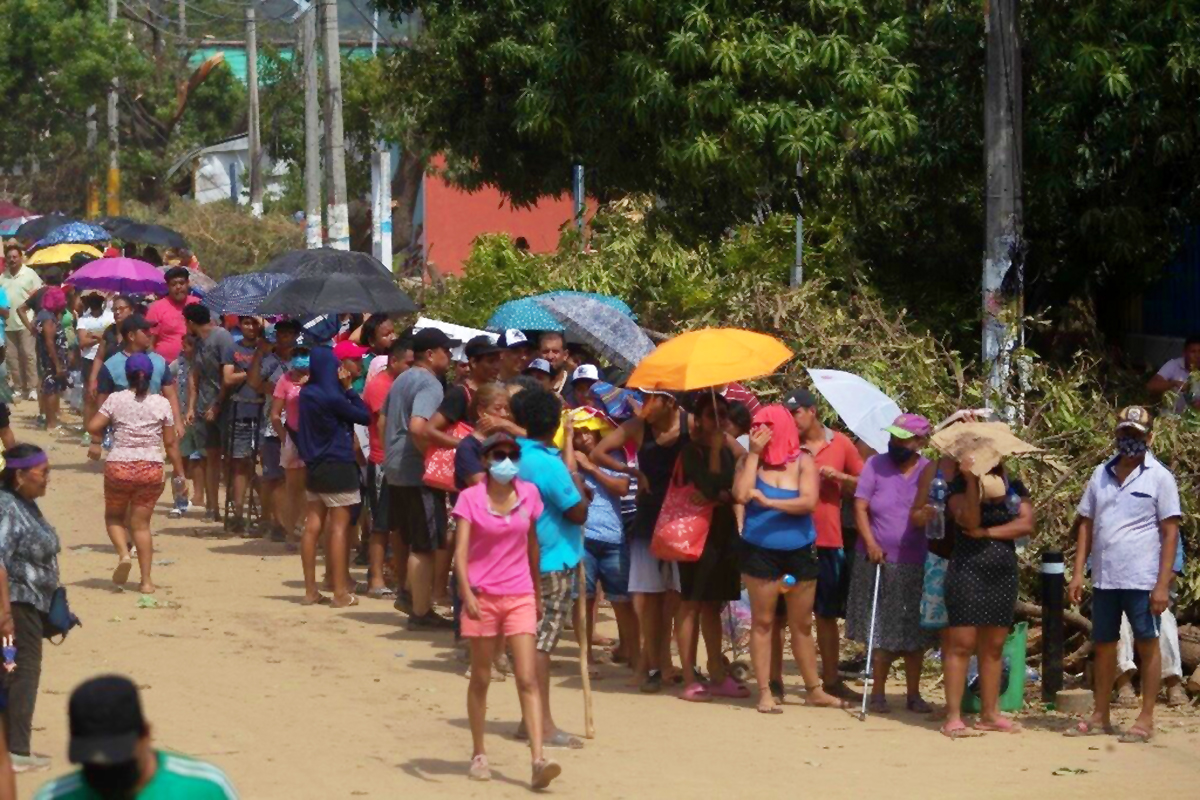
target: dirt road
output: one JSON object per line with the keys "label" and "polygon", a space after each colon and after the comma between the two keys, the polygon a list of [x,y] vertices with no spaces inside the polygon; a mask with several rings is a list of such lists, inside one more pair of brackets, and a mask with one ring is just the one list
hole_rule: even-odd
{"label": "dirt road", "polygon": [[[214,527],[166,519],[166,498],[155,522],[157,602],[168,607],[141,608],[137,591],[115,591],[109,579],[115,562],[103,528],[101,467],[88,462],[79,442],[32,432],[32,403],[15,407],[14,428],[19,438],[49,447],[53,469],[49,494],[41,504],[63,541],[61,568],[73,606],[85,623],[62,647],[47,649],[34,733],[34,749],[54,757],[53,775],[66,772],[66,697],[83,678],[105,672],[130,674],[142,688],[145,711],[161,746],[212,761],[224,769],[245,798],[519,797],[527,795],[528,751],[510,738],[519,714],[513,682],[493,684],[489,713],[490,755],[495,776],[491,784],[471,784],[465,778],[471,746],[466,720],[464,667],[453,660],[449,634],[409,634],[389,602],[367,600],[349,611],[301,607],[300,558],[278,544],[219,537]],[[1119,745],[1109,738],[1065,739],[1059,733],[1068,721],[1052,715],[1025,717],[1026,732],[951,742],[936,734],[936,723],[902,712],[861,722],[846,713],[789,705],[783,716],[759,716],[750,701],[688,704],[669,694],[648,697],[624,686],[628,672],[604,666],[604,678],[594,682],[597,737],[580,752],[555,751],[565,770],[551,794],[584,798],[793,796],[804,794],[944,797],[977,794],[992,797],[1157,797],[1193,793],[1200,780],[1200,717],[1163,710],[1160,734],[1151,746]],[[563,644],[557,654],[553,701],[559,723],[577,733],[582,727],[582,699],[574,644]],[[47,774],[19,777],[20,797],[29,797]],[[800,680],[789,664],[788,688],[796,698]],[[1086,772],[1054,776],[1063,767]]]}

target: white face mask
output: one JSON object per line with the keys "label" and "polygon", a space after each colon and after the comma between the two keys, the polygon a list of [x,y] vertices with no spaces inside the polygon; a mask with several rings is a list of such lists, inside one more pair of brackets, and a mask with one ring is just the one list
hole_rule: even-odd
{"label": "white face mask", "polygon": [[489,468],[489,473],[494,479],[503,484],[511,483],[517,476],[519,472],[519,467],[510,458],[506,458],[500,461],[492,463]]}

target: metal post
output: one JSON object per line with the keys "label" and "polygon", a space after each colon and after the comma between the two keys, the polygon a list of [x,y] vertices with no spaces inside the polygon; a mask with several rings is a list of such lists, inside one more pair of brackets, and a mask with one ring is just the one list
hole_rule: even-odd
{"label": "metal post", "polygon": [[576,164],[573,168],[573,195],[575,223],[579,232],[581,252],[586,249],[585,233],[586,209],[585,172],[583,164]]}
{"label": "metal post", "polygon": [[794,262],[790,276],[790,286],[796,289],[803,281],[803,199],[802,190],[803,168],[802,160],[798,158],[796,166],[796,183],[795,194],[797,201],[797,208],[795,234],[795,253]]}
{"label": "metal post", "polygon": [[310,249],[322,247],[322,242],[320,124],[318,77],[317,30],[317,7],[311,3],[303,12],[301,23],[305,98],[305,170],[304,174],[305,192],[305,219],[306,247]]}
{"label": "metal post", "polygon": [[[1065,571],[1063,553],[1045,550],[1042,555],[1041,576],[1042,623],[1042,693],[1044,702],[1053,704],[1063,687],[1064,626]],[[1018,665],[1012,665],[1015,670]]]}
{"label": "metal post", "polygon": [[335,0],[321,0],[325,30],[325,76],[329,118],[327,122],[329,137],[326,147],[327,157],[330,163],[331,184],[329,188],[331,217],[329,221],[329,233],[330,247],[347,251],[350,245],[346,193],[345,151],[342,112],[342,89],[340,69],[340,43],[338,31],[338,6]]}
{"label": "metal post", "polygon": [[[114,75],[107,98],[107,117],[109,158],[106,185],[107,215],[118,216],[121,212],[120,189],[119,146],[119,135],[118,97],[119,79]],[[108,0],[108,20],[110,27],[114,26],[117,18],[117,0]]]}
{"label": "metal post", "polygon": [[[390,270],[392,269],[391,209],[390,184],[391,178],[390,149],[385,141],[378,139],[372,158],[372,247],[374,256]],[[376,9],[373,16],[372,35],[372,56],[377,57],[379,34],[379,13]]]}
{"label": "metal post", "polygon": [[261,148],[259,118],[259,100],[257,66],[256,17],[252,3],[245,8],[247,72],[249,111],[248,133],[249,147],[249,170],[250,208],[253,216],[259,217],[263,214],[261,163]]}
{"label": "metal post", "polygon": [[1023,264],[1025,247],[1023,230],[1021,63],[1016,0],[990,0],[986,5],[986,95],[985,100],[986,208],[985,250],[982,286],[982,356],[990,374],[987,403],[1001,406],[1012,419],[1016,414],[1011,389],[1012,362],[1023,337]]}

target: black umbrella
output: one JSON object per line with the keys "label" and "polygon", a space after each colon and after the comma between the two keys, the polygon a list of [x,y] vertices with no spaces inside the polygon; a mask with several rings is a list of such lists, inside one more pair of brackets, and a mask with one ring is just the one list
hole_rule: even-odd
{"label": "black umbrella", "polygon": [[351,313],[371,313],[394,314],[410,313],[418,310],[413,300],[388,278],[374,275],[354,275],[343,273],[327,273],[322,275],[313,275],[298,277],[271,293],[260,305],[257,313],[264,315],[284,314],[294,316]]}
{"label": "black umbrella", "polygon": [[128,217],[120,216],[105,216],[93,221],[92,224],[98,225],[111,233],[126,225],[136,224],[136,221]]}
{"label": "black umbrella", "polygon": [[159,225],[133,222],[119,227],[112,231],[114,238],[126,241],[170,248],[187,248],[187,242],[181,234],[169,228]]}
{"label": "black umbrella", "polygon": [[257,271],[264,273],[289,274],[300,277],[315,276],[337,273],[361,276],[376,276],[390,281],[393,276],[382,263],[370,255],[362,252],[341,250],[324,247],[305,250],[293,250],[279,256]]}
{"label": "black umbrella", "polygon": [[69,223],[76,222],[74,218],[59,214],[49,214],[24,223],[14,232],[14,237],[23,241],[32,242],[40,241],[54,230]]}

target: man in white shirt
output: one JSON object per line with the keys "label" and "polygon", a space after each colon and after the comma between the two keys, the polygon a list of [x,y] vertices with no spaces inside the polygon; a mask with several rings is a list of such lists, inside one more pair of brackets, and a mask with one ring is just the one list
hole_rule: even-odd
{"label": "man in white shirt", "polygon": [[1149,382],[1146,389],[1150,396],[1157,402],[1168,392],[1179,392],[1174,409],[1176,413],[1182,413],[1190,405],[1194,408],[1200,408],[1200,397],[1191,391],[1191,373],[1200,371],[1200,334],[1189,336],[1185,341],[1182,356],[1166,362]]}
{"label": "man in white shirt", "polygon": [[6,341],[6,362],[8,370],[8,378],[16,400],[23,396],[31,400],[37,399],[37,388],[40,382],[37,375],[35,346],[36,338],[31,323],[22,316],[20,310],[28,300],[44,283],[32,268],[24,265],[24,250],[14,241],[10,241],[4,246],[5,268],[0,277],[0,287],[6,290],[10,311],[4,322]]}
{"label": "man in white shirt", "polygon": [[1094,715],[1066,733],[1069,737],[1113,733],[1110,716],[1111,695],[1117,672],[1117,653],[1122,614],[1128,618],[1142,665],[1143,707],[1134,725],[1119,738],[1122,743],[1148,742],[1154,734],[1153,713],[1161,678],[1161,654],[1158,642],[1161,614],[1167,609],[1182,510],[1175,478],[1148,450],[1152,437],[1152,415],[1144,408],[1134,406],[1120,411],[1116,432],[1117,456],[1096,468],[1088,484],[1078,510],[1080,520],[1073,576],[1069,588],[1070,599],[1077,605],[1082,601],[1083,578],[1090,554],[1093,580],[1093,639],[1095,644]]}

